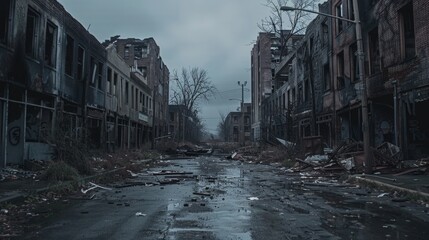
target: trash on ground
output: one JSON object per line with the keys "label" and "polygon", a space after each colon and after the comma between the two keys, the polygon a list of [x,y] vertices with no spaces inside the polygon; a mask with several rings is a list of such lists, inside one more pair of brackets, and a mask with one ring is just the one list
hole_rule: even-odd
{"label": "trash on ground", "polygon": [[135,216],[143,216],[144,217],[148,215],[141,212],[137,212],[136,211]]}
{"label": "trash on ground", "polygon": [[259,198],[257,197],[249,197],[248,200],[253,201],[259,200]]}

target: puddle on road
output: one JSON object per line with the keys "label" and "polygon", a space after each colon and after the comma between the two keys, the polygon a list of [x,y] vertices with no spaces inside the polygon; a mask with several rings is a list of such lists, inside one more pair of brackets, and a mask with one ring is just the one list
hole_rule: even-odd
{"label": "puddle on road", "polygon": [[429,235],[429,231],[427,223],[393,206],[371,202],[358,201],[347,199],[340,195],[334,193],[322,192],[317,194],[325,199],[326,203],[337,209],[332,211],[327,211],[322,213],[322,226],[328,231],[343,238],[352,239],[395,239],[399,240],[406,239],[423,239]]}

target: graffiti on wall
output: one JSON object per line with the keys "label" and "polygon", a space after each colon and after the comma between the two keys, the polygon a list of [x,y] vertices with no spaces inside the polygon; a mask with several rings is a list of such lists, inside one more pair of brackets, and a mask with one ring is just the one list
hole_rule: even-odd
{"label": "graffiti on wall", "polygon": [[16,126],[9,129],[8,134],[8,139],[10,144],[14,146],[18,145],[20,143],[21,135],[21,128],[17,126]]}

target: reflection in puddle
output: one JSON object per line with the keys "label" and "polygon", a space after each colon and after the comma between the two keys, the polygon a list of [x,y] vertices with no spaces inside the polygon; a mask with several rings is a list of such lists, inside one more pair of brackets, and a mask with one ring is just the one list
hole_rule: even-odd
{"label": "reflection in puddle", "polygon": [[334,234],[344,238],[353,239],[398,239],[425,239],[425,236],[429,236],[429,230],[425,222],[393,207],[388,205],[384,205],[372,202],[351,202],[337,194],[324,192],[318,194],[330,205],[341,211],[327,211],[322,213],[322,226],[327,230]]}

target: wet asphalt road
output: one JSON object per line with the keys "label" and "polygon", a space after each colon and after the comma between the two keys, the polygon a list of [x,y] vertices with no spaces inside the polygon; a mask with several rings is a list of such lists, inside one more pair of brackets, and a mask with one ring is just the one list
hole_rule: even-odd
{"label": "wet asphalt road", "polygon": [[[163,180],[165,176],[142,175],[118,184],[111,190],[97,190],[92,200],[72,200],[53,215],[39,223],[43,226],[37,233],[27,235],[27,239],[164,239],[172,240],[177,239],[367,239],[429,239],[429,216],[427,207],[413,202],[393,202],[391,197],[353,185],[344,184],[334,178],[307,175],[303,173],[287,173],[283,169],[265,165],[251,164],[225,160],[215,157],[201,157],[191,160],[170,160],[170,165],[150,170],[175,170],[193,173],[179,176],[181,181],[175,184],[149,186],[152,181]],[[132,182],[139,184],[148,183],[148,186],[141,185],[125,187]]]}

